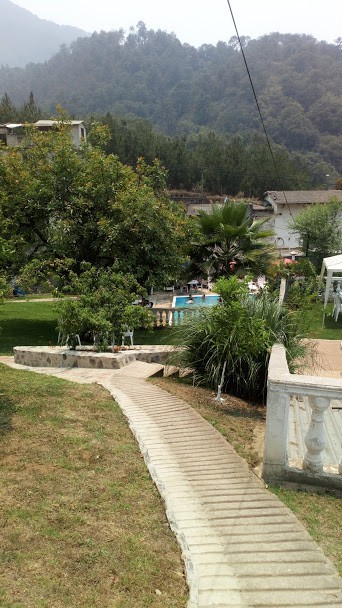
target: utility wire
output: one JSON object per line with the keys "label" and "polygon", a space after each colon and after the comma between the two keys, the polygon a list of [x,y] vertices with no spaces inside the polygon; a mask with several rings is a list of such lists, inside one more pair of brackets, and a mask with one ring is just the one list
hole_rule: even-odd
{"label": "utility wire", "polygon": [[227,2],[238,40],[241,52],[244,62],[249,79],[260,118],[265,136],[277,177],[281,190],[284,196],[285,201],[289,209],[290,214],[293,220],[294,219],[284,189],[282,188],[282,184],[273,152],[271,144],[266,128],[254,85],[249,68],[243,47],[230,2],[230,0],[227,0]]}

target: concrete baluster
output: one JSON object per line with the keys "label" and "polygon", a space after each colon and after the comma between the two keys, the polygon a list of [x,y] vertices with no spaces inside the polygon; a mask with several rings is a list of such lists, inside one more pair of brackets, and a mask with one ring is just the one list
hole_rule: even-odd
{"label": "concrete baluster", "polygon": [[281,479],[288,461],[287,451],[288,437],[289,417],[290,395],[284,391],[279,391],[277,387],[269,386],[267,396],[266,423],[266,429],[264,447],[263,478],[269,481]]}
{"label": "concrete baluster", "polygon": [[324,413],[328,408],[331,400],[327,397],[311,396],[308,398],[312,413],[310,425],[305,438],[305,442],[307,449],[303,462],[303,468],[311,471],[314,473],[319,473],[323,472],[323,452],[325,445],[324,422]]}

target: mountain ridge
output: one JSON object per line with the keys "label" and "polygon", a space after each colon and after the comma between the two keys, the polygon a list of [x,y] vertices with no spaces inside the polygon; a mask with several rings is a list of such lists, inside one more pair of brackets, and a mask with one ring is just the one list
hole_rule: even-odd
{"label": "mountain ridge", "polygon": [[23,67],[29,63],[37,63],[46,61],[54,55],[59,50],[60,46],[64,44],[68,45],[79,37],[87,36],[88,33],[76,27],[67,25],[59,25],[47,20],[41,18],[24,8],[17,5],[10,0],[0,0],[0,65],[6,65],[9,67]]}
{"label": "mountain ridge", "polygon": [[[54,115],[56,106],[61,105],[68,113],[84,118],[110,114],[119,117],[136,117],[150,121],[156,129],[170,136],[188,137],[204,129],[224,135],[262,132],[261,123],[239,46],[236,39],[214,45],[204,44],[197,49],[187,44],[182,44],[175,35],[162,31],[148,30],[142,21],[126,35],[122,29],[96,33],[73,41],[69,47],[65,45],[45,63],[30,64],[23,68],[0,68],[0,97],[6,93],[14,104],[19,105],[25,103],[31,91],[37,104],[49,115]],[[338,173],[342,175],[342,44],[330,44],[305,34],[283,34],[277,32],[254,39],[241,39],[266,129],[273,141],[296,153],[311,153],[310,160],[314,165],[320,160],[331,163]]]}

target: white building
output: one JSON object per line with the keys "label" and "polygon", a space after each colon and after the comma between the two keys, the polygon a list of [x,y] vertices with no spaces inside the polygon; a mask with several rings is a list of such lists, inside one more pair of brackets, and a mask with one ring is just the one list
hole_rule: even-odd
{"label": "white building", "polygon": [[21,123],[9,123],[5,124],[0,124],[0,142],[6,146],[15,146],[19,144],[23,138],[24,134],[24,125]]}
{"label": "white building", "polygon": [[[19,145],[25,135],[25,129],[29,126],[33,126],[42,131],[50,131],[57,128],[61,121],[51,120],[40,120],[32,125],[29,125],[21,123],[8,123],[0,125],[0,141],[6,146],[14,146]],[[83,121],[79,120],[73,120],[65,122],[69,128],[72,141],[75,147],[79,147],[82,141],[86,140],[86,129]]]}
{"label": "white building", "polygon": [[[298,235],[290,230],[290,225],[294,218],[302,211],[306,209],[313,204],[326,204],[334,197],[342,203],[342,190],[315,190],[311,191],[269,191],[265,192],[260,201],[250,201],[250,209],[251,217],[256,219],[263,218],[269,219],[265,226],[275,231],[272,239],[281,256],[286,257],[292,257],[298,253],[300,255]],[[190,216],[196,215],[200,209],[210,214],[212,204],[191,204],[187,206],[187,214]]]}
{"label": "white building", "polygon": [[313,204],[326,204],[333,198],[337,198],[342,204],[342,190],[315,190],[311,191],[268,191],[264,193],[261,204],[257,206],[255,215],[259,217],[269,217],[268,226],[275,231],[274,243],[284,256],[292,250],[296,250],[299,246],[299,242],[298,235],[291,231],[289,226],[298,214]]}
{"label": "white building", "polygon": [[[79,147],[82,141],[86,140],[86,131],[85,126],[83,121],[79,120],[72,120],[66,122],[70,130],[72,141],[75,147]],[[55,129],[60,123],[59,121],[51,120],[40,120],[33,124],[41,131],[47,131]]]}

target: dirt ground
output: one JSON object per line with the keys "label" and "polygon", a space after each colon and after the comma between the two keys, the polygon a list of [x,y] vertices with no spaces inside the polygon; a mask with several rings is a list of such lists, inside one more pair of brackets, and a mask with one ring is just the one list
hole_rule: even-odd
{"label": "dirt ground", "polygon": [[342,342],[339,340],[328,340],[318,339],[308,341],[315,353],[312,359],[300,372],[301,374],[310,375],[315,375],[321,377],[325,377],[342,378]]}

